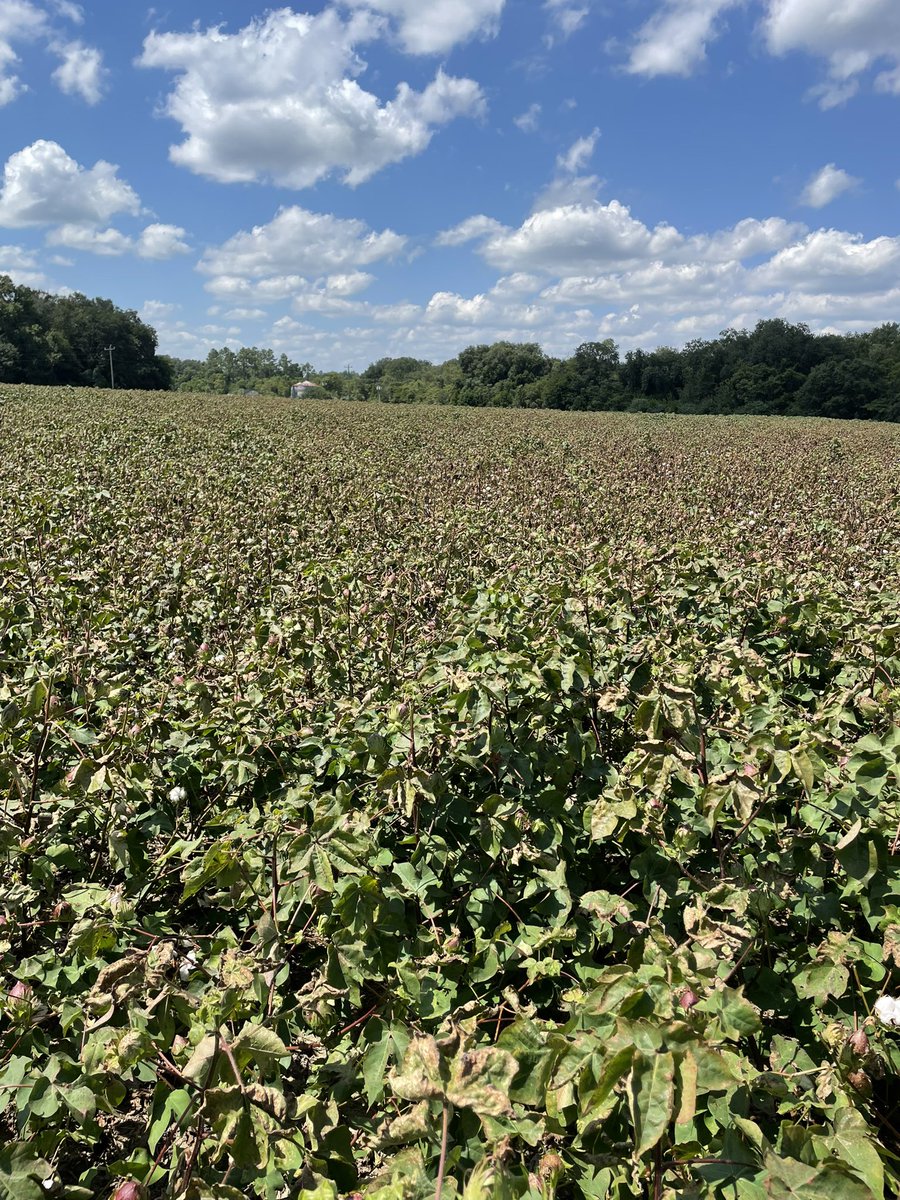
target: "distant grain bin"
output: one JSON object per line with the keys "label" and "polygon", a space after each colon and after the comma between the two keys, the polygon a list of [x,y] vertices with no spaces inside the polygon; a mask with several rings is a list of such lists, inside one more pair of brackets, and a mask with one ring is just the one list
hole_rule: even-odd
{"label": "distant grain bin", "polygon": [[309,380],[305,380],[294,384],[291,388],[291,398],[298,399],[303,398],[321,386]]}

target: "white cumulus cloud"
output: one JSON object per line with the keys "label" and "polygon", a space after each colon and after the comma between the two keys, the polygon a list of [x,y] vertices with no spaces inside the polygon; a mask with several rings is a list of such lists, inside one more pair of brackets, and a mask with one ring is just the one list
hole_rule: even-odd
{"label": "white cumulus cloud", "polygon": [[141,233],[136,244],[136,252],[142,259],[163,260],[190,252],[190,247],[185,240],[186,232],[183,228],[170,224],[154,223],[147,226]]}
{"label": "white cumulus cloud", "polygon": [[371,273],[359,271],[329,275],[324,283],[330,294],[341,297],[348,297],[366,290],[376,279]]}
{"label": "white cumulus cloud", "polygon": [[80,25],[84,19],[81,9],[67,0],[51,0],[47,3],[38,3],[33,0],[0,0],[0,107],[10,103],[28,88],[17,72],[20,60],[15,48],[16,44],[41,41],[62,60],[53,74],[54,80],[63,91],[70,95],[78,95],[93,105],[102,95],[104,75],[101,52],[78,41],[67,40],[61,36],[57,18]]}
{"label": "white cumulus cloud", "polygon": [[90,105],[96,105],[103,97],[108,72],[103,65],[102,53],[97,49],[86,45],[79,41],[56,43],[53,48],[61,60],[61,64],[53,73],[53,79],[65,94],[79,96]]}
{"label": "white cumulus cloud", "polygon": [[823,108],[829,108],[844,102],[858,90],[860,76],[872,68],[881,67],[874,81],[879,90],[900,95],[900,7],[895,0],[768,0],[764,28],[767,44],[772,54],[783,55],[792,51],[801,51],[825,59],[828,67],[827,77],[815,91]]}
{"label": "white cumulus cloud", "polygon": [[613,199],[609,204],[571,204],[535,211],[517,230],[505,229],[489,237],[482,247],[482,253],[489,263],[505,271],[526,271],[542,270],[562,275],[594,269],[601,270],[664,255],[685,240],[673,227],[663,224],[652,230],[632,216],[628,207]]}
{"label": "white cumulus cloud", "polygon": [[705,60],[707,45],[717,37],[721,26],[719,18],[728,10],[743,0],[665,0],[664,4],[655,12],[640,30],[630,56],[628,70],[632,73],[648,76],[669,75],[688,76]]}
{"label": "white cumulus cloud", "polygon": [[592,158],[597,142],[600,136],[600,130],[596,127],[590,135],[577,139],[568,150],[557,158],[557,166],[560,170],[572,174],[577,174]]}
{"label": "white cumulus cloud", "polygon": [[0,245],[0,276],[9,276],[15,283],[25,286],[39,288],[46,286],[47,281],[42,271],[35,253],[16,245]]}
{"label": "white cumulus cloud", "polygon": [[39,140],[10,156],[4,167],[2,188],[0,192],[0,226],[19,227],[59,224],[101,225],[118,213],[137,214],[141,208],[138,196],[129,185],[118,177],[116,166],[101,160],[90,168],[81,166],[55,141]]}
{"label": "white cumulus cloud", "polygon": [[801,203],[809,207],[820,208],[830,203],[840,195],[858,186],[861,181],[830,162],[814,174],[805,187],[800,199]]}
{"label": "white cumulus cloud", "polygon": [[131,252],[144,259],[163,260],[188,252],[190,248],[184,240],[185,230],[173,225],[153,224],[146,227],[135,239],[114,228],[101,229],[87,225],[64,224],[50,231],[46,238],[47,244],[105,256],[119,256]]}
{"label": "white cumulus cloud", "polygon": [[479,214],[468,218],[455,226],[438,234],[435,240],[438,246],[457,246],[503,231],[504,227],[499,221],[483,214]]}
{"label": "white cumulus cloud", "polygon": [[219,27],[182,33],[153,33],[145,40],[139,64],[174,71],[178,77],[164,109],[182,128],[186,139],[169,151],[173,162],[223,183],[268,179],[287,187],[304,188],[335,172],[342,172],[345,183],[357,185],[388,165],[425,151],[436,129],[457,117],[481,114],[485,102],[479,85],[441,72],[420,92],[400,82],[392,99],[383,102],[356,81],[365,69],[356,49],[382,32],[380,20],[362,11],[345,20],[331,7],[314,16],[283,8],[256,19],[233,35]]}
{"label": "white cumulus cloud", "polygon": [[14,48],[14,43],[30,41],[44,34],[47,28],[47,18],[44,10],[29,0],[4,0],[0,7],[0,107],[10,103],[27,88],[16,72],[20,60]]}
{"label": "white cumulus cloud", "polygon": [[373,11],[391,18],[396,24],[398,34],[404,49],[411,54],[438,54],[448,52],[456,45],[478,34],[488,36],[496,33],[505,0],[411,0],[344,0],[348,7]]}
{"label": "white cumulus cloud", "polygon": [[133,245],[132,240],[122,232],[114,228],[101,229],[85,225],[66,223],[48,232],[46,239],[48,245],[65,247],[71,249],[103,256],[120,256],[131,250]]}
{"label": "white cumulus cloud", "polygon": [[283,299],[308,286],[308,280],[327,276],[335,280],[342,295],[346,296],[368,285],[370,277],[361,268],[396,256],[404,249],[406,238],[390,230],[374,232],[362,221],[311,212],[298,206],[290,206],[280,210],[270,223],[238,233],[221,245],[208,251],[200,262],[200,270],[211,277],[206,288],[215,294],[236,299],[254,299],[256,303]]}
{"label": "white cumulus cloud", "polygon": [[832,229],[820,229],[782,250],[755,270],[755,281],[763,287],[776,289],[799,289],[812,292],[869,292],[895,286],[900,273],[900,237],[881,236],[867,241],[860,235]]}

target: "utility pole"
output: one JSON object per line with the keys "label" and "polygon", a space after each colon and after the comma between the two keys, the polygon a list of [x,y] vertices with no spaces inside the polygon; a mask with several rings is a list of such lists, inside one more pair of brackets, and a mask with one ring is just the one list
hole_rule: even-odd
{"label": "utility pole", "polygon": [[115,390],[115,380],[113,360],[113,353],[115,349],[115,346],[109,346],[104,348],[108,352],[109,356],[110,372],[111,388]]}

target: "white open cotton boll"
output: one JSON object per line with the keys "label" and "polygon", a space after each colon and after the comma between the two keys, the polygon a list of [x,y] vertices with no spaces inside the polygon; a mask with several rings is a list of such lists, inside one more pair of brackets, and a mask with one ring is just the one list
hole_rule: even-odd
{"label": "white open cotton boll", "polygon": [[874,1013],[883,1024],[894,1025],[900,1024],[900,1005],[895,998],[888,996],[882,996],[876,1002],[874,1006]]}

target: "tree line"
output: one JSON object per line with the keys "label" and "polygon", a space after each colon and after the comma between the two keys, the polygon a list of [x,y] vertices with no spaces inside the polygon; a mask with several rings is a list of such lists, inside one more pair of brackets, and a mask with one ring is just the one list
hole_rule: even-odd
{"label": "tree line", "polygon": [[503,342],[466,348],[457,358],[438,366],[408,358],[382,359],[360,374],[357,391],[361,398],[496,407],[539,407],[587,411],[596,410],[775,415],[812,415],[841,418],[900,421],[900,324],[889,323],[867,332],[844,335],[812,333],[808,326],[775,319],[760,321],[752,331],[728,329],[715,339],[691,341],[681,349],[631,350],[621,357],[613,340],[583,343],[570,358],[558,359],[546,355],[537,344]]}
{"label": "tree line", "polygon": [[813,333],[808,326],[777,318],[760,321],[752,331],[728,329],[715,339],[691,341],[681,349],[630,350],[623,357],[612,340],[584,343],[568,358],[549,357],[538,344],[501,342],[469,347],[441,365],[410,357],[382,358],[361,372],[316,372],[310,364],[294,365],[282,355],[276,371],[271,350],[213,350],[205,363],[181,363],[170,359],[177,388],[202,391],[237,391],[251,388],[288,396],[291,383],[307,376],[320,385],[318,395],[395,403],[425,403],[491,407],[534,407],[586,411],[608,410],[719,414],[800,415],[900,421],[900,325],[892,322],[866,332],[842,335]]}
{"label": "tree line", "polygon": [[613,340],[583,343],[570,358],[549,357],[538,344],[502,342],[469,347],[441,365],[410,357],[382,358],[361,372],[316,372],[312,365],[258,347],[213,349],[204,361],[158,355],[156,331],[131,310],[120,310],[109,300],[41,293],[0,276],[0,382],[111,386],[108,347],[114,346],[115,384],[120,387],[223,393],[257,392],[287,396],[293,383],[310,378],[320,386],[315,395],[400,403],[428,403],[475,406],[671,412],[806,415],[900,421],[900,325],[892,322],[862,333],[814,334],[807,325],[776,318],[760,321],[752,331],[728,329],[715,339],[695,339],[680,349],[629,350],[623,357]]}
{"label": "tree line", "polygon": [[113,368],[117,386],[138,389],[168,389],[173,381],[168,361],[157,354],[157,334],[132,311],[119,309],[109,299],[90,299],[82,294],[52,295],[13,283],[8,276],[0,275],[0,382],[106,387],[111,384],[109,347],[113,347]]}

